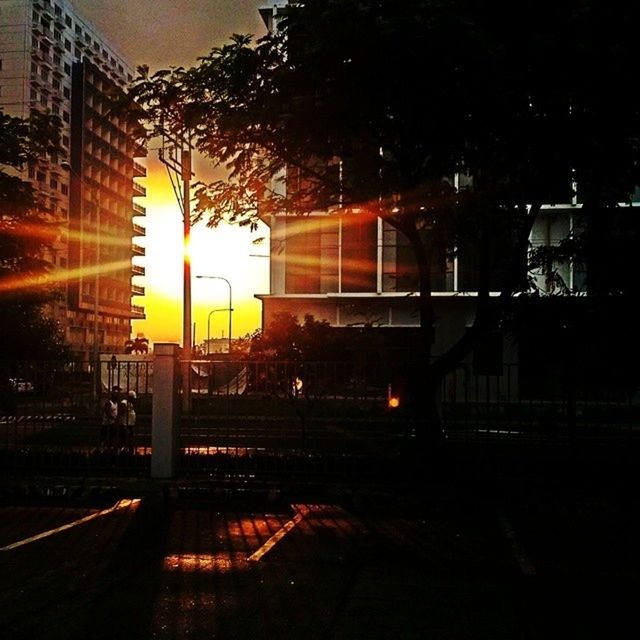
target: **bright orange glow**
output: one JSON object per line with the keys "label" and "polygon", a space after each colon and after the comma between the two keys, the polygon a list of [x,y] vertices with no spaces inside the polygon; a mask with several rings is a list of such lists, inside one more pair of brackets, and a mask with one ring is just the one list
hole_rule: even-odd
{"label": "bright orange glow", "polygon": [[82,268],[67,270],[59,270],[40,275],[23,275],[4,279],[0,281],[0,293],[7,292],[30,289],[59,284],[74,280],[80,278],[87,278],[95,276],[97,274],[102,275],[128,268],[130,265],[130,261],[126,260]]}
{"label": "bright orange glow", "polygon": [[231,559],[228,554],[213,555],[211,554],[177,554],[164,557],[164,571],[178,571],[187,573],[196,572],[213,572],[224,573],[228,572],[233,568]]}
{"label": "bright orange glow", "polygon": [[95,519],[108,515],[116,511],[126,509],[130,512],[136,511],[140,503],[141,499],[121,499],[111,507],[91,514],[82,518],[73,521],[56,528],[48,530],[0,548],[0,551],[10,551],[14,549],[52,536]]}
{"label": "bright orange glow", "polygon": [[399,397],[395,396],[392,396],[388,398],[388,408],[395,409],[393,408],[398,408],[400,405],[400,401]]}
{"label": "bright orange glow", "polygon": [[260,561],[262,557],[272,549],[284,536],[301,522],[309,513],[309,509],[304,505],[300,505],[294,517],[287,522],[256,551],[248,557],[248,561]]}
{"label": "bright orange glow", "polygon": [[[224,280],[197,279],[195,275],[214,275],[226,278],[232,285],[232,336],[237,337],[254,331],[261,324],[261,304],[253,295],[268,292],[268,259],[252,257],[251,254],[267,252],[261,247],[257,249],[253,242],[258,237],[268,236],[268,228],[264,227],[258,232],[252,233],[246,228],[222,224],[214,229],[208,229],[203,222],[192,227],[188,251],[191,263],[192,283],[192,321],[196,324],[194,342],[199,345],[207,336],[207,319],[211,309],[228,308],[229,290]],[[152,342],[181,342],[182,337],[184,234],[182,215],[164,166],[151,153],[148,159],[147,197],[142,203],[147,209],[147,217],[134,220],[146,227],[146,237],[136,239],[136,243],[145,247],[146,256],[135,261],[146,267],[145,278],[135,278],[134,283],[145,286],[145,297],[133,298],[133,303],[145,307],[146,319],[133,321],[133,334],[142,333]],[[227,313],[221,312],[212,316],[209,329],[211,337],[228,337],[229,318]],[[196,165],[197,179],[207,180],[207,168]]]}
{"label": "bright orange glow", "polygon": [[[11,235],[18,237],[35,237],[49,242],[63,231],[62,227],[53,223],[52,226],[45,226],[27,223],[20,223],[13,226],[2,226],[2,231],[4,234]],[[93,233],[86,231],[75,231],[65,228],[64,233],[66,237],[71,240],[80,240],[86,245],[93,245],[123,247],[127,247],[132,244],[132,240],[122,236],[114,236],[104,231],[99,234]]]}
{"label": "bright orange glow", "polygon": [[387,400],[387,408],[392,409],[398,408],[400,405],[400,400],[399,396],[393,393],[393,389],[391,384],[388,385]]}

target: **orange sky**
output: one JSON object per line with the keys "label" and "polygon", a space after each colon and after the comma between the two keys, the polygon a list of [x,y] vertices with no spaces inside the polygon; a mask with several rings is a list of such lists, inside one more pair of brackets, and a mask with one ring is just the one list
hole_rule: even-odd
{"label": "orange sky", "polygon": [[[269,3],[262,0],[193,0],[178,2],[174,0],[73,0],[74,6],[101,31],[109,42],[125,56],[133,66],[148,64],[152,70],[169,66],[189,66],[197,63],[197,57],[226,42],[232,33],[263,34],[265,30],[256,8]],[[133,322],[133,334],[142,332],[153,342],[181,342],[182,331],[182,217],[165,168],[157,159],[157,152],[151,146],[147,160],[148,177],[140,183],[147,187],[147,197],[135,199],[148,210],[145,218],[135,219],[147,228],[146,238],[136,241],[146,247],[146,257],[134,259],[146,268],[146,278],[136,277],[135,282],[145,286],[146,294],[143,298],[134,298],[132,303],[144,306],[147,319]],[[211,310],[228,307],[229,289],[223,280],[196,280],[196,274],[222,276],[231,282],[233,297],[233,335],[237,337],[260,327],[261,304],[252,296],[268,292],[268,259],[249,255],[266,254],[268,245],[256,246],[252,244],[253,238],[269,235],[266,227],[253,234],[236,226],[222,225],[212,231],[200,224],[192,231],[193,319],[196,325],[195,341],[200,344],[207,336],[207,317]],[[210,332],[212,337],[228,336],[228,315],[224,312],[214,312],[211,317]],[[195,164],[197,180],[207,180],[210,169],[204,162]]]}
{"label": "orange sky", "polygon": [[[193,321],[196,325],[195,343],[201,343],[207,336],[207,317],[212,309],[228,308],[229,288],[223,280],[199,279],[195,275],[213,275],[225,278],[231,283],[233,313],[232,330],[235,337],[251,332],[260,326],[261,303],[253,297],[255,293],[268,293],[268,259],[252,255],[266,255],[269,244],[253,245],[254,240],[269,233],[265,226],[259,233],[251,233],[248,229],[224,224],[214,229],[207,229],[203,223],[193,227],[191,240]],[[141,201],[147,207],[147,216],[141,220],[147,229],[146,237],[137,241],[146,247],[146,257],[134,259],[146,267],[145,279],[135,278],[145,283],[145,298],[134,298],[134,304],[144,304],[147,320],[134,322],[133,333],[142,332],[154,342],[180,341],[182,336],[183,236],[182,216],[164,165],[151,152],[148,159],[147,198]],[[216,311],[211,317],[210,328],[211,337],[228,336],[228,314]]]}

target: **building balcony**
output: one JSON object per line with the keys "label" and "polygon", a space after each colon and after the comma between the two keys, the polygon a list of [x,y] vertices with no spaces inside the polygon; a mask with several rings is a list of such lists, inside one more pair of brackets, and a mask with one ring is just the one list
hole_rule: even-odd
{"label": "building balcony", "polygon": [[53,45],[55,41],[54,38],[53,33],[48,29],[44,29],[43,27],[42,32],[42,39],[50,45]]}
{"label": "building balcony", "polygon": [[132,243],[131,248],[132,254],[135,256],[139,256],[143,257],[146,255],[145,248],[141,246],[134,243]]}
{"label": "building balcony", "polygon": [[133,224],[133,235],[142,237],[146,236],[146,228],[138,224],[134,223]]}
{"label": "building balcony", "polygon": [[133,161],[133,168],[134,176],[137,177],[146,177],[147,175],[146,167],[140,163],[136,161]]}
{"label": "building balcony", "polygon": [[134,264],[133,264],[131,268],[131,271],[132,275],[137,276],[145,276],[146,272],[145,267],[140,265]]}
{"label": "building balcony", "polygon": [[145,294],[145,287],[139,285],[133,284],[132,283],[131,290],[131,294],[134,296],[144,296]]}
{"label": "building balcony", "polygon": [[131,317],[134,319],[145,319],[146,317],[144,307],[135,305],[131,305]]}
{"label": "building balcony", "polygon": [[146,208],[136,203],[133,203],[133,208],[134,216],[146,216]]}
{"label": "building balcony", "polygon": [[145,197],[146,195],[146,188],[134,182],[132,186],[133,188],[133,196],[136,197]]}

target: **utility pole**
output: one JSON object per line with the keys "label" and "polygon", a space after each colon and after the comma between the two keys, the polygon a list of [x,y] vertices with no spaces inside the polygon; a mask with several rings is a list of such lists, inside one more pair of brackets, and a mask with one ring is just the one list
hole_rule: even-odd
{"label": "utility pole", "polygon": [[182,383],[182,409],[185,413],[190,410],[191,400],[190,369],[190,361],[192,354],[192,313],[191,290],[191,265],[189,253],[189,245],[191,232],[190,209],[190,188],[192,175],[191,142],[189,134],[184,131],[178,136],[165,133],[162,140],[162,146],[159,152],[159,159],[166,165],[173,189],[183,214],[183,280]]}
{"label": "utility pole", "polygon": [[191,261],[189,253],[189,248],[191,231],[190,214],[191,149],[187,146],[182,152],[183,209],[183,239],[184,243],[183,276],[183,360],[183,401],[182,405],[184,411],[188,411],[190,407],[190,360],[192,356],[192,314],[191,291]]}

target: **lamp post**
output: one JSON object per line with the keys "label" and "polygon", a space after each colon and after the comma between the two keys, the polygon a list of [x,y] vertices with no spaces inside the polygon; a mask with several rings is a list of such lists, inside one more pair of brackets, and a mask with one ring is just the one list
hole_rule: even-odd
{"label": "lamp post", "polygon": [[210,320],[213,313],[221,311],[227,311],[227,309],[225,308],[222,308],[218,309],[214,309],[209,312],[207,319],[207,355],[210,355]]}
{"label": "lamp post", "polygon": [[[93,366],[94,370],[93,393],[94,399],[98,397],[98,388],[100,380],[99,351],[99,333],[98,329],[100,280],[99,279],[99,270],[101,247],[101,206],[100,191],[97,190],[98,197],[94,197],[96,193],[91,186],[92,201],[96,210],[96,229],[94,241],[95,249],[94,280],[93,329]],[[60,163],[61,168],[69,171],[82,185],[87,186],[83,177],[75,170],[69,162],[64,161]],[[80,197],[80,205],[82,208],[82,197]]]}
{"label": "lamp post", "polygon": [[220,276],[202,275],[197,275],[196,278],[203,279],[213,279],[225,281],[229,289],[229,303],[228,308],[229,316],[228,339],[228,347],[229,357],[231,354],[232,328],[232,314],[233,310],[232,305],[232,288],[230,282],[225,278]]}

